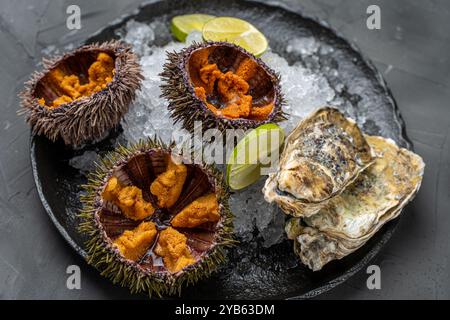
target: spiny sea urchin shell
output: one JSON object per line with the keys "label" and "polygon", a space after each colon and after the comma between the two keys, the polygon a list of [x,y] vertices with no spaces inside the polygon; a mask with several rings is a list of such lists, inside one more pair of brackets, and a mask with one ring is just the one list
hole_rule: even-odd
{"label": "spiny sea urchin shell", "polygon": [[212,166],[197,163],[183,164],[184,158],[173,155],[171,147],[155,140],[150,139],[127,148],[121,147],[103,159],[96,172],[91,174],[86,189],[86,195],[82,199],[84,207],[80,215],[83,221],[80,226],[80,231],[88,236],[88,262],[100,270],[102,275],[123,286],[129,287],[132,292],[143,292],[160,296],[180,293],[182,286],[195,283],[199,279],[209,275],[225,258],[225,248],[233,244],[232,235],[232,215],[228,205],[229,196],[221,174]]}
{"label": "spiny sea urchin shell", "polygon": [[[121,118],[128,110],[130,103],[135,97],[135,93],[140,87],[140,83],[143,78],[141,69],[137,58],[129,46],[117,41],[111,41],[100,44],[96,43],[84,46],[60,56],[43,60],[43,70],[34,73],[21,94],[21,107],[20,114],[25,114],[27,122],[31,127],[34,134],[47,136],[50,140],[55,141],[60,138],[68,145],[79,145],[85,142],[101,138],[106,131],[114,127],[119,123]],[[61,84],[51,76],[52,72],[57,72],[63,76],[75,76],[78,85],[82,85],[89,80],[89,67],[93,64],[100,53],[105,53],[113,59],[114,68],[111,80],[93,93],[55,107],[48,107],[49,104],[65,94]]]}
{"label": "spiny sea urchin shell", "polygon": [[161,86],[162,94],[169,102],[168,107],[175,122],[181,121],[184,127],[193,133],[195,121],[202,121],[203,129],[216,128],[222,131],[228,128],[240,128],[245,129],[254,128],[262,124],[272,122],[280,122],[286,118],[282,108],[284,101],[280,88],[280,80],[278,75],[261,60],[242,48],[233,44],[225,42],[206,42],[199,44],[194,44],[178,52],[168,53],[166,62],[161,77],[163,82]]}

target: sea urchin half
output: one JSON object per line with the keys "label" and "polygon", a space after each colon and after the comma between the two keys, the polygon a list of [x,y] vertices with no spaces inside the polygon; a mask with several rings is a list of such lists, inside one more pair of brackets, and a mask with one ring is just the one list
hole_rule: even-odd
{"label": "sea urchin half", "polygon": [[233,44],[225,42],[206,42],[199,44],[195,44],[178,52],[168,53],[167,61],[161,74],[163,83],[161,86],[162,96],[168,99],[172,118],[177,122],[181,121],[185,129],[193,133],[195,121],[202,121],[203,129],[216,128],[222,131],[229,128],[251,129],[265,123],[282,121],[286,118],[281,108],[284,102],[279,83],[279,76],[261,60],[242,48]]}
{"label": "sea urchin half", "polygon": [[92,44],[83,46],[75,50],[49,60],[43,59],[44,70],[34,73],[21,94],[21,110],[18,112],[26,115],[26,120],[31,127],[34,134],[47,136],[50,140],[55,141],[60,138],[68,145],[77,145],[100,138],[110,129],[116,126],[127,111],[143,78],[142,73],[137,57],[131,50],[129,46],[117,41],[113,41],[100,44]]}
{"label": "sea urchin half", "polygon": [[157,141],[150,139],[127,148],[122,147],[104,158],[97,171],[91,175],[86,188],[86,196],[82,198],[84,209],[80,215],[83,220],[79,230],[90,238],[87,243],[88,253],[88,262],[100,270],[102,274],[114,282],[130,288],[132,292],[146,292],[150,295],[155,294],[159,296],[179,293],[183,285],[195,283],[199,279],[209,275],[225,258],[224,248],[232,244],[232,217],[228,204],[228,193],[221,174],[212,167],[207,165],[183,163],[183,158],[173,155],[170,148]]}

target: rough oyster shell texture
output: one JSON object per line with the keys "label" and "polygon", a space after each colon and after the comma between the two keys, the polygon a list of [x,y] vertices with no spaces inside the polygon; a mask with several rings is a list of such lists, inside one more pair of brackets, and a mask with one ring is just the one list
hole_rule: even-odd
{"label": "rough oyster shell texture", "polygon": [[266,201],[274,201],[288,214],[295,216],[286,224],[286,232],[289,239],[294,240],[294,250],[304,264],[314,271],[319,270],[330,261],[343,258],[365,244],[385,223],[399,215],[403,207],[414,197],[420,186],[424,170],[424,164],[420,156],[406,149],[398,147],[394,141],[381,137],[364,135],[353,120],[347,118],[335,108],[324,107],[318,110],[300,122],[287,139],[277,172],[270,175],[263,189]]}
{"label": "rough oyster shell texture", "polygon": [[347,118],[335,108],[326,107],[318,110],[300,122],[288,137],[282,154],[277,172],[270,175],[263,189],[266,201],[270,202],[275,201],[284,212],[295,217],[308,217],[316,213],[335,196],[341,193],[349,184],[353,182],[362,171],[372,164],[374,155],[363,134],[353,120]]}
{"label": "rough oyster shell texture", "polygon": [[299,256],[302,262],[314,271],[320,270],[324,265],[333,260],[342,258],[358,249],[387,222],[397,217],[405,205],[414,197],[420,186],[424,170],[424,164],[420,156],[406,149],[398,147],[392,140],[374,136],[366,136],[366,139],[376,154],[376,161],[363,172],[359,176],[344,192],[334,198],[315,215],[303,219],[292,218],[285,227],[288,237],[294,241],[294,250]]}

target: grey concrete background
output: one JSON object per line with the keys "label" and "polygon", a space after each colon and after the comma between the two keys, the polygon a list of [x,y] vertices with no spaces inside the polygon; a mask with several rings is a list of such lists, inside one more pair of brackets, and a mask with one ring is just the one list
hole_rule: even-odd
{"label": "grey concrete background", "polygon": [[[364,270],[339,287],[320,297],[326,299],[422,299],[450,298],[450,138],[450,60],[450,2],[443,0],[426,1],[412,0],[381,1],[337,0],[284,0],[291,8],[323,19],[360,47],[385,76],[407,124],[408,133],[416,148],[427,164],[425,176],[421,190],[415,201],[405,211],[395,235],[374,262],[382,268],[382,290],[371,290],[366,289],[367,275]],[[41,206],[33,181],[29,158],[29,129],[21,118],[15,116],[18,105],[17,94],[42,56],[42,48],[52,45],[60,47],[72,42],[78,43],[110,21],[135,9],[140,4],[139,0],[108,0],[100,1],[78,0],[48,1],[0,0],[0,270],[0,299],[87,299],[136,298],[102,278],[71,250],[54,227]],[[66,9],[69,4],[78,4],[82,12],[82,29],[71,33],[65,27]],[[73,264],[80,265],[82,272],[82,290],[68,290],[66,286],[66,267]],[[377,4],[381,7],[382,30],[371,31],[366,28],[366,8],[371,4]]]}

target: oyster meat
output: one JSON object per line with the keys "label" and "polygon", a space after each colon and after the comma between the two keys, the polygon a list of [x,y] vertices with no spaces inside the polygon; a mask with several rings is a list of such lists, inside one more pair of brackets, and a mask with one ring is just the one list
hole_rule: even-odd
{"label": "oyster meat", "polygon": [[316,214],[310,217],[302,218],[292,218],[286,226],[286,231],[290,239],[294,240],[294,250],[299,255],[302,262],[314,271],[320,270],[324,265],[333,260],[342,258],[358,249],[363,245],[387,222],[397,217],[405,205],[414,197],[420,186],[424,170],[424,164],[420,156],[408,150],[398,147],[392,140],[374,136],[366,136],[366,139],[376,154],[376,161],[369,167],[342,193],[329,201],[329,203]]}
{"label": "oyster meat", "polygon": [[334,197],[339,194],[358,177],[361,172],[373,163],[374,155],[363,134],[353,120],[347,118],[335,108],[325,107],[318,110],[300,122],[288,137],[282,154],[277,172],[269,175],[263,190],[266,201],[271,202],[275,201],[284,212],[295,217],[309,217],[316,213],[322,208]]}

